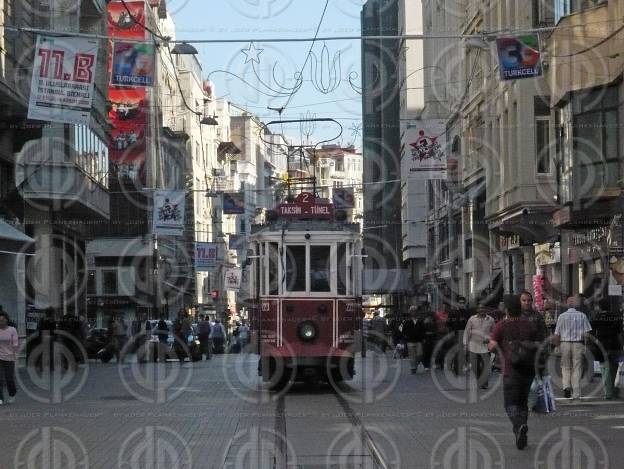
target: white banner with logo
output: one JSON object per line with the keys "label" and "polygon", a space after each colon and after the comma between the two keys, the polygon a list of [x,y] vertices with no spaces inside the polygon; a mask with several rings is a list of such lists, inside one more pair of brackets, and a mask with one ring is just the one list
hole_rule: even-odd
{"label": "white banner with logo", "polygon": [[91,113],[98,49],[98,40],[82,38],[38,36],[32,72],[31,89],[28,112],[28,118],[39,120],[81,125],[88,125]]}
{"label": "white banner with logo", "polygon": [[237,291],[241,288],[242,274],[242,269],[237,267],[233,268],[228,268],[225,270],[224,289],[230,291]]}
{"label": "white banner with logo", "polygon": [[418,180],[441,179],[447,179],[447,159],[446,126],[444,120],[417,120],[415,126],[408,129],[405,134],[402,156],[402,167],[404,178]]}
{"label": "white banner with logo", "polygon": [[157,234],[175,236],[182,236],[184,229],[185,195],[185,191],[155,191],[154,195],[153,218],[153,226],[152,233]]}

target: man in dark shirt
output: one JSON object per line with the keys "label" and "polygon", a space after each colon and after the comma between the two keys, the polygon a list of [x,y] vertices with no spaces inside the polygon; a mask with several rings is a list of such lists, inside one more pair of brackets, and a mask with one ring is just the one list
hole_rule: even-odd
{"label": "man in dark shirt", "polygon": [[448,316],[447,324],[449,332],[453,334],[454,338],[451,344],[449,344],[449,348],[453,348],[458,351],[453,358],[451,365],[455,374],[459,375],[464,367],[466,362],[466,358],[463,352],[463,334],[471,314],[467,308],[466,299],[463,297],[459,297],[457,301],[458,307],[451,310]]}
{"label": "man in dark shirt", "polygon": [[408,353],[410,360],[411,373],[416,374],[419,363],[423,361],[423,354],[424,352],[423,345],[425,338],[425,327],[423,318],[421,316],[419,308],[415,306],[411,306],[409,309],[410,318],[404,321],[401,327],[401,331],[404,339],[407,343]]}
{"label": "man in dark shirt", "polygon": [[535,372],[533,367],[527,370],[512,366],[512,349],[520,344],[530,347],[537,347],[542,338],[535,323],[522,314],[520,298],[514,294],[505,297],[505,306],[508,318],[496,325],[488,347],[490,351],[500,347],[503,356],[504,388],[504,403],[505,409],[511,421],[516,439],[516,447],[523,450],[527,444],[528,398],[531,384],[534,378]]}
{"label": "man in dark shirt", "polygon": [[610,302],[608,298],[603,298],[598,304],[600,312],[596,315],[591,323],[595,338],[595,343],[588,344],[595,354],[595,358],[601,362],[604,397],[608,400],[619,397],[619,388],[614,388],[614,381],[618,366],[619,357],[622,352],[624,343],[622,334],[623,330],[622,315],[616,308],[611,308]]}

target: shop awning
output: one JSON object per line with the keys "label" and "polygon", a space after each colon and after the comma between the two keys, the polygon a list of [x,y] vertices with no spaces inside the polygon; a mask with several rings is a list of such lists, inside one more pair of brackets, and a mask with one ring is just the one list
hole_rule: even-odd
{"label": "shop awning", "polygon": [[17,254],[19,253],[29,255],[34,255],[35,247],[35,240],[21,232],[3,220],[0,220],[0,253]]}
{"label": "shop awning", "polygon": [[219,143],[217,151],[218,156],[221,157],[225,156],[227,154],[240,154],[241,150],[232,142],[230,141],[226,141],[228,142],[223,142]]}

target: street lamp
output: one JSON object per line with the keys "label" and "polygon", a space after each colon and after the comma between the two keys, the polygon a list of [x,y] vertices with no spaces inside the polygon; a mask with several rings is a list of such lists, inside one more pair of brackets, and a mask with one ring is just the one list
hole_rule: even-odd
{"label": "street lamp", "polygon": [[183,43],[177,43],[171,51],[171,54],[178,55],[197,55],[198,53],[197,49],[193,46],[192,45],[185,42],[181,42]]}

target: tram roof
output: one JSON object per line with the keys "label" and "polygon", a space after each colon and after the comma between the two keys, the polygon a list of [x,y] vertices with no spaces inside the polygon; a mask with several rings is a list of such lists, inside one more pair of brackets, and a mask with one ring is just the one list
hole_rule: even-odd
{"label": "tram roof", "polygon": [[346,231],[355,233],[359,233],[361,226],[357,223],[338,222],[333,220],[279,220],[262,224],[251,225],[251,234],[255,234],[264,232],[279,231],[283,229],[287,231]]}

